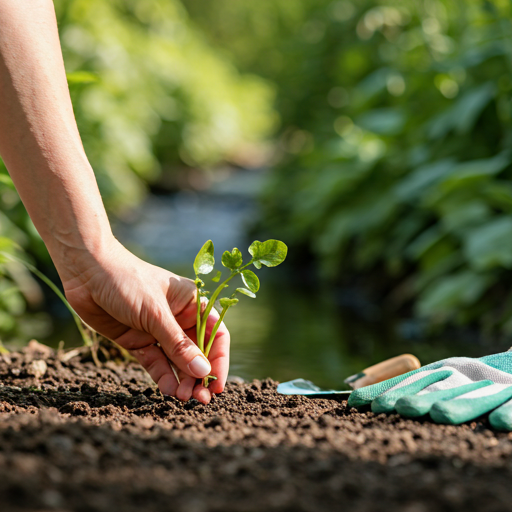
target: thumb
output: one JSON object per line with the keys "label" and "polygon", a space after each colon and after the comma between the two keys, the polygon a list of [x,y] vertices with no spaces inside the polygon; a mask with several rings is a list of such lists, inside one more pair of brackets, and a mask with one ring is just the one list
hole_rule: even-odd
{"label": "thumb", "polygon": [[160,343],[161,347],[168,358],[181,370],[185,373],[195,378],[202,378],[208,375],[211,371],[211,366],[208,360],[203,354],[199,348],[185,333],[169,310],[165,315],[155,315],[154,320],[150,326],[150,334]]}

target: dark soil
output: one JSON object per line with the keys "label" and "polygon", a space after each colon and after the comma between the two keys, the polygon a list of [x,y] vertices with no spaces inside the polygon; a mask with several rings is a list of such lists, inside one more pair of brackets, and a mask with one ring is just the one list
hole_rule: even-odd
{"label": "dark soil", "polygon": [[0,511],[65,511],[178,512],[361,511],[495,511],[512,510],[512,434],[493,432],[484,420],[456,427],[402,419],[396,415],[379,415],[347,409],[345,401],[284,397],[276,393],[276,382],[269,380],[232,384],[207,407],[194,400],[185,403],[160,395],[139,366],[109,363],[102,369],[77,357],[64,363],[56,354],[33,343],[29,350],[0,358]]}

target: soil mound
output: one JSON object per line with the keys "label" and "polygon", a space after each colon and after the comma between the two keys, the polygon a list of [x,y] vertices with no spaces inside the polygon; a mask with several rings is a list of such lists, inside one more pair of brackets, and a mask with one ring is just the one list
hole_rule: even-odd
{"label": "soil mound", "polygon": [[4,512],[31,511],[214,512],[312,512],[329,510],[426,512],[431,511],[512,511],[512,435],[492,431],[484,420],[460,426],[439,426],[427,421],[405,420],[396,415],[380,415],[348,409],[344,401],[279,396],[276,392],[276,381],[268,380],[232,384],[207,407],[193,400],[185,404],[159,393],[140,366],[108,363],[102,369],[77,357],[67,360],[34,343],[23,352],[0,357],[0,510]]}

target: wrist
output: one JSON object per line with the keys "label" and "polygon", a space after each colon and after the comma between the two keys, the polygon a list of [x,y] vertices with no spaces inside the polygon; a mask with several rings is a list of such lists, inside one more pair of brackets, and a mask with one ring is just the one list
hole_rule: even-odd
{"label": "wrist", "polygon": [[76,280],[83,282],[87,281],[98,266],[103,266],[103,262],[108,260],[119,243],[113,235],[109,223],[97,225],[97,229],[78,231],[69,236],[63,237],[54,237],[47,243],[47,247],[61,279],[63,283],[68,283]]}

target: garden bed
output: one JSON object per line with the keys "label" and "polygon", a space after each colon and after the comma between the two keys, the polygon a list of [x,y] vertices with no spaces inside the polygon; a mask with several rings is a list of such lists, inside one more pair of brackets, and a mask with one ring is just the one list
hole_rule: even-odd
{"label": "garden bed", "polygon": [[276,382],[268,380],[228,384],[226,391],[207,406],[193,400],[185,404],[156,392],[145,373],[136,364],[124,366],[110,362],[102,369],[77,357],[64,362],[53,352],[36,344],[22,352],[0,358],[0,511],[139,511],[227,512],[361,510],[422,512],[430,510],[499,511],[512,509],[512,434],[492,432],[484,420],[456,427],[435,425],[427,421],[405,420],[396,415],[379,415],[347,409],[345,401],[280,396],[276,392]]}

